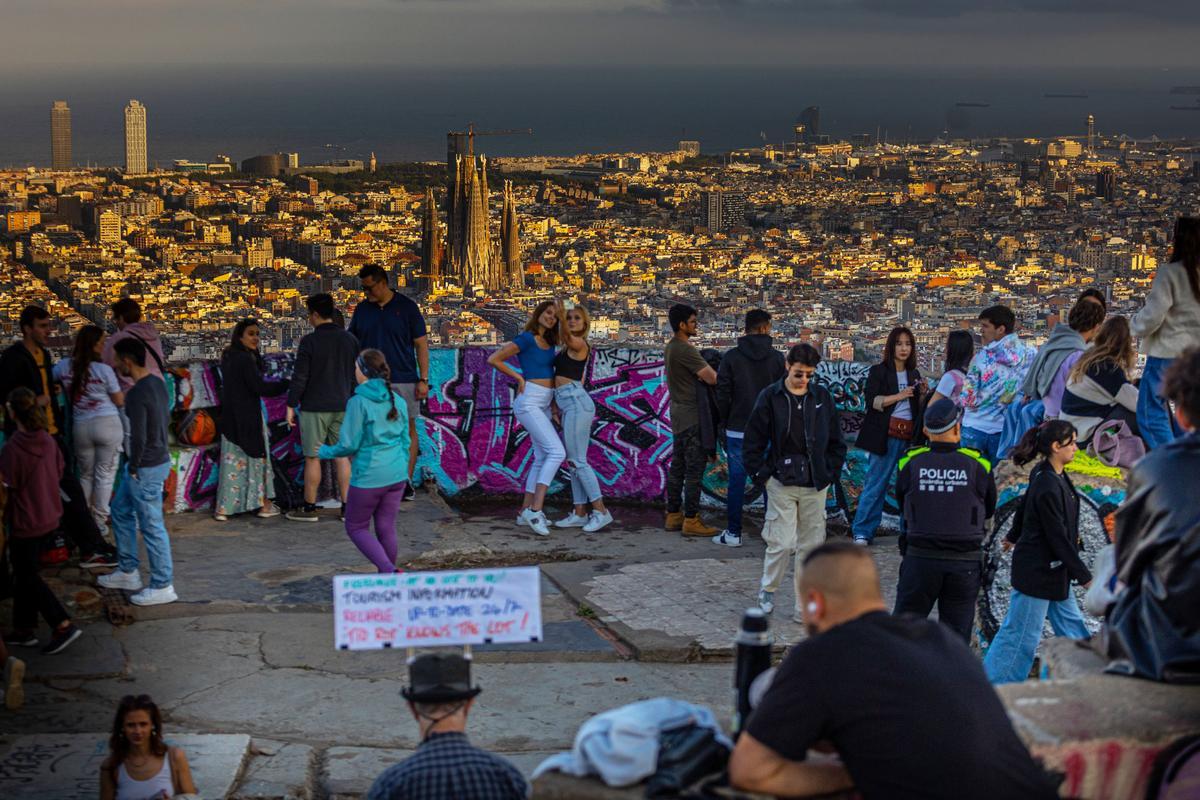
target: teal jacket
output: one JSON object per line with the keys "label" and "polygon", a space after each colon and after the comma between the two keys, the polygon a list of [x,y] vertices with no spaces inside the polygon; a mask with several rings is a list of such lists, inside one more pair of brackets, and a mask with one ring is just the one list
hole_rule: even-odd
{"label": "teal jacket", "polygon": [[[352,459],[351,485],[360,488],[378,488],[409,480],[408,468],[410,441],[407,409],[404,399],[394,393],[382,379],[374,378],[358,385],[347,404],[337,445],[321,445],[318,455],[321,459],[348,457]],[[387,418],[394,405],[399,417],[391,421]],[[395,395],[389,403],[389,394]]]}

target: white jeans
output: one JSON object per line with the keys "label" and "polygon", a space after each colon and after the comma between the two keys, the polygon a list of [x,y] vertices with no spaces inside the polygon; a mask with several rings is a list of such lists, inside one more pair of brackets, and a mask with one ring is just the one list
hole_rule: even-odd
{"label": "white jeans", "polygon": [[818,490],[813,488],[785,486],[773,477],[768,480],[766,488],[767,506],[762,533],[766,546],[761,587],[764,592],[776,592],[787,570],[789,555],[794,559],[793,583],[798,611],[802,600],[799,587],[803,561],[807,554],[826,541],[825,509],[828,488]]}
{"label": "white jeans", "polygon": [[549,486],[553,480],[566,455],[564,446],[555,429],[548,412],[555,395],[552,389],[527,381],[524,390],[514,401],[513,409],[516,419],[526,430],[531,441],[534,459],[526,480],[525,491],[533,494],[539,484]]}
{"label": "white jeans", "polygon": [[120,415],[106,415],[76,421],[73,427],[73,445],[84,495],[88,502],[90,511],[101,530],[105,529],[110,511],[110,504],[119,456],[125,434]]}

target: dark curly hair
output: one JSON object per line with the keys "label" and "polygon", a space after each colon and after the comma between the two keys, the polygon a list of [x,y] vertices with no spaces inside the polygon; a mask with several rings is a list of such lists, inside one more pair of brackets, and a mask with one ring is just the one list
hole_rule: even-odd
{"label": "dark curly hair", "polygon": [[1189,349],[1175,359],[1166,372],[1162,390],[1163,394],[1183,410],[1193,428],[1200,428],[1200,345]]}

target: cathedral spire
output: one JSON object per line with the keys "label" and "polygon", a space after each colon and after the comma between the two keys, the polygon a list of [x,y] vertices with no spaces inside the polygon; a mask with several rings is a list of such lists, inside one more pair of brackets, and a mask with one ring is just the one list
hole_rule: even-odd
{"label": "cathedral spire", "polygon": [[443,239],[437,204],[432,186],[427,186],[426,190],[422,226],[422,280],[427,290],[440,288],[442,281]]}
{"label": "cathedral spire", "polygon": [[519,235],[519,225],[516,210],[516,204],[511,181],[504,181],[504,190],[500,233],[501,243],[501,285],[516,288],[523,286],[524,282]]}

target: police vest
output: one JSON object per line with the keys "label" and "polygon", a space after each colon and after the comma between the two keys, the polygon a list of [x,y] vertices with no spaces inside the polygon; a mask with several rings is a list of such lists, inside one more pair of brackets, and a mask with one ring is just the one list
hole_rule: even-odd
{"label": "police vest", "polygon": [[956,450],[934,450],[928,447],[913,448],[899,461],[898,470],[906,474],[907,484],[903,512],[909,544],[926,547],[939,542],[953,543],[959,547],[972,543],[980,547],[985,531],[987,477],[991,464],[975,450],[963,447]]}

